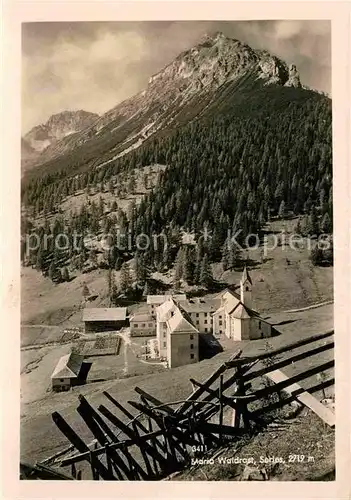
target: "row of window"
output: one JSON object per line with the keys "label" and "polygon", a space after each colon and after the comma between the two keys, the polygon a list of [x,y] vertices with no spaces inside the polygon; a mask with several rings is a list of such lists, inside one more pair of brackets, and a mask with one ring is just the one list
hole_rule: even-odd
{"label": "row of window", "polygon": [[[167,343],[165,340],[163,343],[163,348],[166,348],[167,347]],[[190,344],[190,349],[193,349],[194,348],[194,344]]]}
{"label": "row of window", "polygon": [[[148,325],[147,325],[144,323],[142,323],[140,327],[143,328],[145,328],[147,326],[150,328],[154,327],[154,324],[152,323],[148,323]],[[134,328],[138,328],[139,326],[139,324],[138,323],[134,323],[133,326]]]}
{"label": "row of window", "polygon": [[[204,321],[204,324],[208,324],[208,322],[206,318]],[[197,326],[198,324],[199,326],[199,320],[195,320]]]}
{"label": "row of window", "polygon": [[[203,315],[208,316],[212,313],[206,312],[200,314],[205,314]],[[195,313],[196,318],[199,318],[200,313]],[[222,315],[219,315],[219,319],[222,319]]]}

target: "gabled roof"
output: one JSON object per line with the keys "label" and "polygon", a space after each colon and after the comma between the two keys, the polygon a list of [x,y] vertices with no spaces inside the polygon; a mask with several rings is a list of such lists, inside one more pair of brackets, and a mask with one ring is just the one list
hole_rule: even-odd
{"label": "gabled roof", "polygon": [[50,378],[77,378],[81,368],[84,358],[83,354],[82,356],[72,352],[68,354],[61,357],[58,362]]}
{"label": "gabled roof", "polygon": [[214,299],[190,299],[182,301],[179,301],[179,305],[186,311],[189,313],[206,312],[215,312],[221,304],[221,298],[216,298]]}
{"label": "gabled roof", "polygon": [[246,266],[245,265],[243,272],[241,280],[242,283],[245,283],[247,280],[252,286],[252,281],[250,276],[247,270]]}
{"label": "gabled roof", "polygon": [[242,303],[240,302],[234,309],[231,314],[234,318],[243,319],[249,319],[251,316],[248,311]]}
{"label": "gabled roof", "polygon": [[223,289],[218,295],[218,298],[223,298],[223,297],[225,293],[229,293],[232,296],[236,298],[240,299],[240,294],[237,293],[233,291],[228,288]]}
{"label": "gabled roof", "polygon": [[173,294],[175,295],[169,294],[165,294],[163,295],[147,295],[147,304],[161,304],[168,300],[172,298],[175,300],[186,300],[186,295],[184,294]]}
{"label": "gabled roof", "polygon": [[229,313],[229,314],[233,315],[233,317],[241,319],[249,318],[254,317],[258,318],[262,321],[268,322],[262,318],[258,312],[246,306],[240,301]]}
{"label": "gabled roof", "polygon": [[240,302],[240,296],[229,290],[227,290],[228,294],[227,298],[223,299],[222,297],[222,306],[223,306],[226,313],[230,314],[233,310]]}
{"label": "gabled roof", "polygon": [[156,316],[158,321],[164,322],[168,320],[171,316],[171,312],[176,308],[176,304],[174,303],[173,299],[168,299],[156,308]]}
{"label": "gabled roof", "polygon": [[168,325],[170,330],[170,333],[180,333],[191,332],[198,333],[198,331],[196,327],[187,319],[185,317],[182,313],[179,308],[176,308],[176,310],[173,315],[168,321]]}
{"label": "gabled roof", "polygon": [[130,317],[130,321],[138,322],[140,321],[149,322],[154,321],[154,318],[147,312],[138,312],[131,316]]}
{"label": "gabled roof", "polygon": [[88,307],[83,310],[83,321],[122,321],[126,320],[127,314],[127,307],[109,308],[90,308]]}

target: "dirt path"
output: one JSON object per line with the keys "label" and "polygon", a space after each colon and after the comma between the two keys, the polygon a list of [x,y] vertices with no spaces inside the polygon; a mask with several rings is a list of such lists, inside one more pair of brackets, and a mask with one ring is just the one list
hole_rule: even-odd
{"label": "dirt path", "polygon": [[20,348],[21,351],[36,350],[43,349],[41,348],[48,347],[55,347],[70,344],[73,342],[70,340],[65,342],[57,341],[40,343],[29,345],[24,346]]}
{"label": "dirt path", "polygon": [[288,313],[301,312],[324,306],[327,305],[333,304],[334,302],[333,300],[329,300],[329,301],[322,302],[308,306],[303,308],[288,310],[280,311],[283,313]]}
{"label": "dirt path", "polygon": [[124,328],[116,335],[118,336],[123,340],[123,344],[124,352],[123,351],[124,359],[124,366],[123,373],[124,375],[128,375],[128,349],[131,345],[131,341],[130,334],[129,330]]}
{"label": "dirt path", "polygon": [[21,327],[32,328],[46,328],[57,329],[58,325],[39,324],[29,324],[23,323],[22,322]]}

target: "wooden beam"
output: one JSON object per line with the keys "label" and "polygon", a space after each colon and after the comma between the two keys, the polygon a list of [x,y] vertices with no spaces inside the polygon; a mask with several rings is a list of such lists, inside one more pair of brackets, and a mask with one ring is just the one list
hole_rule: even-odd
{"label": "wooden beam", "polygon": [[277,362],[273,365],[267,367],[266,366],[259,370],[253,372],[249,372],[242,376],[245,382],[246,382],[266,374],[274,370],[279,369],[283,367],[291,364],[291,363],[299,361],[311,356],[315,355],[330,349],[334,347],[334,342],[331,342],[324,345],[320,346],[308,351],[294,355],[281,361]]}
{"label": "wooden beam", "polygon": [[[223,402],[224,404],[222,387],[223,385],[223,374],[220,375],[219,394],[219,401],[220,405],[219,414],[219,425],[222,430],[223,424]],[[223,437],[222,436],[222,432],[221,430],[219,437],[220,441],[222,442]]]}
{"label": "wooden beam", "polygon": [[[296,400],[298,394],[306,391],[301,387],[300,392],[294,391],[294,395],[290,396],[283,400],[278,401],[259,408],[251,412],[254,417],[259,416],[272,411],[279,409]],[[335,385],[335,380],[336,379],[332,378],[317,384],[313,386],[308,389],[309,393],[312,394],[322,389],[322,387],[329,387]]]}
{"label": "wooden beam", "polygon": [[[195,445],[199,445],[199,441],[178,429],[177,430],[178,421],[174,420],[170,420],[172,417],[168,417],[169,421],[173,422],[172,431],[174,435],[182,444],[186,443],[190,446]],[[139,403],[132,401],[128,401],[128,403],[140,411],[151,417],[157,423],[160,428],[163,428],[163,421],[161,417],[154,411],[150,408],[146,407]],[[184,454],[184,450],[179,443],[175,443],[179,453]]]}
{"label": "wooden beam", "polygon": [[[99,425],[106,435],[107,436],[114,442],[118,440],[115,434],[110,428],[107,424],[102,418],[88,402],[84,396],[79,394],[78,398],[80,402],[80,407],[86,411],[86,412],[90,413],[92,417]],[[105,441],[100,443],[100,444],[104,445],[106,441],[106,439],[103,440]],[[94,434],[97,439],[99,439],[97,435]],[[77,410],[79,414],[79,406]]]}
{"label": "wooden beam", "polygon": [[[105,446],[111,444],[108,442],[107,435],[114,442],[118,442],[118,439],[111,430],[99,414],[94,410],[82,395],[80,398],[80,405],[77,410],[100,444],[100,445]],[[127,462],[126,464],[116,450],[108,449],[109,458],[116,463],[118,467],[126,476],[128,480],[139,479],[139,474],[143,479],[147,479],[147,475],[142,468],[130,454],[126,446],[124,449],[120,450],[125,456]],[[109,431],[104,434],[103,430],[108,431]],[[133,467],[131,471],[131,463]]]}
{"label": "wooden beam", "polygon": [[297,374],[289,378],[287,377],[276,383],[276,385],[257,390],[253,393],[256,397],[258,399],[265,397],[270,394],[277,393],[284,390],[293,383],[298,382],[307,378],[320,372],[334,367],[334,360],[330,360],[330,361],[314,367]]}
{"label": "wooden beam", "polygon": [[66,454],[75,450],[75,446],[73,445],[69,445],[71,446],[67,447],[60,451],[37,463],[40,464],[44,465],[48,465],[52,462],[53,462],[60,457]]}
{"label": "wooden beam", "polygon": [[[224,363],[211,374],[203,383],[203,387],[209,387],[214,381],[218,379],[218,377],[228,369],[228,363],[233,363],[236,359],[240,357],[242,353],[242,349],[238,349],[231,357],[228,362]],[[182,403],[176,410],[176,413],[181,413],[186,411],[191,405],[191,400],[197,400],[205,392],[203,388],[199,388],[188,397],[186,402]]]}
{"label": "wooden beam", "polygon": [[[87,411],[82,404],[78,406],[77,410],[80,415],[99,443],[100,445],[104,446],[108,445],[108,440],[106,436],[103,432],[99,427],[96,421],[92,417]],[[117,477],[120,479],[124,479],[122,473],[122,470],[126,478],[132,480],[133,478],[128,468],[121,458],[114,449],[113,452],[114,456],[113,459],[118,465],[117,469],[115,469],[116,473],[118,469]],[[109,472],[113,474],[112,469],[108,468]],[[91,456],[91,450],[90,453]]]}
{"label": "wooden beam", "polygon": [[[321,403],[313,396],[307,391],[300,392],[296,397],[296,399],[312,410],[315,413],[326,423],[333,428],[335,425],[335,414],[328,408]],[[271,380],[276,384],[288,381],[290,379],[280,370],[275,370],[267,374],[267,377]],[[295,391],[301,391],[301,387],[298,383],[293,383],[283,389],[290,395],[294,395]]]}
{"label": "wooden beam", "polygon": [[295,348],[303,346],[316,341],[324,339],[333,335],[334,331],[333,330],[322,334],[312,336],[286,345],[280,348],[261,354],[253,356],[246,356],[239,359],[241,360],[231,361],[227,362],[228,367],[235,367],[241,364],[245,364],[262,360],[282,353],[287,352]]}
{"label": "wooden beam", "polygon": [[127,436],[134,441],[132,442],[141,448],[139,449],[143,448],[148,454],[152,456],[162,464],[164,460],[163,456],[158,452],[155,448],[145,441],[145,442],[140,439],[141,436],[137,435],[134,430],[130,429],[126,424],[108,410],[108,409],[101,404],[98,408],[101,413],[113,423],[116,427],[121,429],[126,436]]}
{"label": "wooden beam", "polygon": [[[82,453],[87,451],[87,459],[90,463],[91,460],[90,455],[90,451],[88,447],[84,442],[58,412],[54,412],[52,415],[52,419],[60,430],[73,445]],[[94,466],[99,470],[99,474],[106,480],[113,480],[114,478],[103,464],[99,460],[97,457],[94,457]]]}
{"label": "wooden beam", "polygon": [[[241,429],[230,426],[225,425],[221,425],[207,422],[196,422],[194,428],[197,432],[215,434],[221,435],[238,436],[243,434],[247,431],[245,429]],[[188,426],[184,423],[179,425],[185,428]]]}
{"label": "wooden beam", "polygon": [[[121,412],[131,420],[135,420],[135,425],[141,429],[141,430],[147,434],[151,431],[145,426],[137,419],[136,420],[134,415],[133,415],[121,404],[106,391],[103,391],[103,393]],[[164,452],[165,448],[163,444],[156,437],[154,440],[155,444],[159,447],[160,450]]]}
{"label": "wooden beam", "polygon": [[166,412],[170,414],[174,414],[175,410],[166,404],[149,394],[145,391],[138,387],[133,388],[137,393],[155,406],[162,406],[162,407]]}
{"label": "wooden beam", "polygon": [[[80,462],[84,460],[88,460],[89,456],[89,452],[83,452],[78,454],[65,458],[60,461],[60,465],[63,467],[71,465],[72,463],[76,463]],[[131,446],[135,444],[135,439],[127,439],[122,441],[115,443],[109,445],[109,449],[121,449],[127,446]],[[141,441],[146,441],[151,440],[155,437],[162,435],[163,431],[162,430],[158,430],[153,432],[146,435],[141,435],[140,438]],[[105,447],[99,447],[92,452],[95,457],[105,454]]]}
{"label": "wooden beam", "polygon": [[69,476],[65,474],[46,465],[40,463],[36,463],[34,467],[32,466],[31,465],[32,470],[32,474],[37,475],[40,479],[59,480],[72,480],[76,479],[72,476]]}

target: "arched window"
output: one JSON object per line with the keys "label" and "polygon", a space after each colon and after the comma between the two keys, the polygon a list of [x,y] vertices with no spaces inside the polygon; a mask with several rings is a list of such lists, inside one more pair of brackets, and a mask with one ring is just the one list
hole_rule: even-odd
{"label": "arched window", "polygon": [[249,287],[247,285],[246,287],[246,291],[249,291]]}

